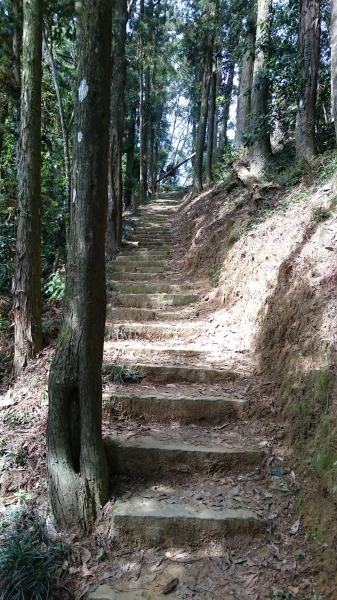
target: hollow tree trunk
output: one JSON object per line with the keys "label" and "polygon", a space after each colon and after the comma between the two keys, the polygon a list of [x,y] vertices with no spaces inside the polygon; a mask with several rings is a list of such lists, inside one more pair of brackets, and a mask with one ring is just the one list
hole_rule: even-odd
{"label": "hollow tree trunk", "polygon": [[25,0],[23,15],[23,40],[21,74],[21,87],[22,91],[20,135],[18,150],[18,207],[15,267],[13,281],[13,307],[15,344],[14,361],[15,372],[19,372],[25,367],[30,358],[34,357],[42,348],[41,299],[41,164],[40,150],[41,146],[41,103],[42,17],[40,0]]}
{"label": "hollow tree trunk", "polygon": [[193,193],[199,193],[202,189],[202,173],[203,159],[208,109],[208,99],[212,68],[212,56],[213,52],[214,38],[210,35],[205,52],[203,73],[201,93],[201,98],[199,118],[196,140],[196,155],[194,160]]}
{"label": "hollow tree trunk", "polygon": [[125,61],[125,47],[127,14],[127,0],[115,0],[115,11],[113,21],[113,37],[112,58],[113,56],[111,87],[111,124],[109,158],[109,174],[108,178],[109,186],[108,216],[107,225],[107,255],[112,256],[121,244],[122,240],[122,219],[123,197],[122,166],[122,144],[124,132],[124,93],[126,76]]}
{"label": "hollow tree trunk", "polygon": [[245,52],[242,61],[237,108],[235,140],[235,147],[241,150],[244,146],[244,136],[248,129],[250,124],[251,102],[251,91],[254,62],[254,49],[256,30],[256,19],[255,10],[251,9],[248,15],[246,28],[245,45]]}
{"label": "hollow tree trunk", "polygon": [[299,34],[300,44],[301,70],[301,90],[296,122],[296,154],[298,159],[303,158],[310,161],[316,154],[315,133],[315,124],[317,81],[319,62],[320,34],[320,0],[301,0],[300,5],[300,30]]}
{"label": "hollow tree trunk", "polygon": [[77,99],[75,107],[75,128],[73,153],[72,200],[72,213],[67,263],[66,287],[62,322],[56,350],[51,366],[49,382],[49,408],[47,438],[47,464],[49,493],[52,509],[57,522],[63,529],[73,526],[85,532],[90,530],[100,507],[106,502],[108,491],[108,475],[101,431],[102,399],[101,374],[106,306],[105,259],[105,237],[107,213],[107,189],[109,138],[109,106],[111,39],[111,0],[86,0],[79,16],[77,43]]}
{"label": "hollow tree trunk", "polygon": [[251,129],[253,137],[253,142],[249,154],[251,172],[257,177],[261,176],[265,169],[271,153],[268,116],[268,108],[269,82],[267,69],[268,49],[270,31],[272,4],[272,0],[258,0],[257,24],[256,35],[256,46],[251,97]]}

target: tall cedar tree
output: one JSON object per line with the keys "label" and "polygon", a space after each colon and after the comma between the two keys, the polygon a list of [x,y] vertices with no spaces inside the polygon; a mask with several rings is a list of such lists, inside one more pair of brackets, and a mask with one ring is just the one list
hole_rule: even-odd
{"label": "tall cedar tree", "polygon": [[260,176],[263,172],[266,166],[271,153],[270,138],[267,125],[268,119],[268,106],[269,84],[267,66],[271,20],[272,4],[272,0],[258,0],[257,22],[256,35],[256,44],[251,97],[251,129],[253,136],[253,143],[250,149],[249,158],[250,158],[251,172],[256,176]]}
{"label": "tall cedar tree", "polygon": [[311,159],[316,155],[315,132],[316,99],[317,89],[317,82],[319,63],[320,41],[320,0],[301,0],[300,5],[300,26],[299,37],[300,41],[301,77],[301,94],[299,102],[296,123],[296,152],[297,158]]}
{"label": "tall cedar tree", "polygon": [[332,115],[334,120],[335,132],[337,137],[337,0],[331,0],[331,21],[330,25],[331,45],[331,80],[332,102]]}
{"label": "tall cedar tree", "polygon": [[205,140],[208,111],[208,100],[212,71],[214,39],[214,35],[208,34],[204,50],[204,56],[202,80],[201,91],[201,97],[199,117],[196,139],[196,155],[194,160],[193,189],[194,193],[199,193],[203,187],[202,182],[203,160]]}
{"label": "tall cedar tree", "polygon": [[251,91],[254,62],[254,50],[256,31],[256,12],[252,3],[247,16],[246,24],[245,43],[245,51],[242,60],[239,85],[239,92],[237,106],[235,141],[235,146],[239,149],[243,149],[245,140],[245,135],[249,130],[251,107]]}
{"label": "tall cedar tree", "polygon": [[41,81],[42,39],[42,12],[40,0],[23,0],[23,32],[21,78],[21,116],[20,137],[18,147],[18,205],[15,268],[13,280],[13,305],[15,341],[14,366],[16,372],[22,370],[30,359],[42,349],[41,294],[41,146]]}
{"label": "tall cedar tree", "polygon": [[49,381],[49,410],[47,436],[47,463],[49,492],[52,509],[58,524],[64,528],[75,526],[84,531],[90,530],[100,507],[106,502],[108,490],[108,473],[101,432],[102,400],[101,372],[106,308],[105,257],[105,236],[107,212],[107,179],[108,175],[110,70],[112,17],[111,0],[84,0],[78,20],[77,55],[77,98],[75,112],[75,124],[71,202],[71,221],[63,318],[55,354],[52,362]]}
{"label": "tall cedar tree", "polygon": [[110,139],[109,162],[109,195],[108,210],[107,233],[107,255],[112,256],[116,250],[121,245],[122,239],[122,214],[123,196],[122,173],[122,144],[124,132],[124,92],[126,76],[125,44],[126,38],[127,8],[127,0],[115,0],[115,9],[113,21],[113,40],[112,63],[111,94],[111,120]]}

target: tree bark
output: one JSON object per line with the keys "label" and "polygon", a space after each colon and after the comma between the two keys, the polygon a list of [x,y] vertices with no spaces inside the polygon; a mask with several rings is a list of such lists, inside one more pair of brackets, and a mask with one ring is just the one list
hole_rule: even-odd
{"label": "tree bark", "polygon": [[[4,124],[9,113],[8,104],[8,99],[6,95],[0,92],[0,166],[1,164],[2,150],[3,146],[4,128]],[[1,178],[1,174],[0,172],[0,176]]]}
{"label": "tree bark", "polygon": [[126,25],[128,16],[127,9],[127,0],[115,0],[115,10],[113,22],[112,72],[111,89],[111,124],[109,158],[109,192],[108,209],[107,232],[107,255],[112,256],[121,244],[122,240],[122,220],[123,198],[122,165],[122,144],[124,132],[124,95],[126,75],[125,62],[125,49]]}
{"label": "tree bark", "polygon": [[210,86],[210,96],[209,107],[208,128],[207,148],[206,167],[206,184],[210,185],[212,181],[213,154],[214,134],[214,127],[216,107],[216,98],[217,76],[217,70],[216,63],[214,60],[212,71]]}
{"label": "tree bark", "polygon": [[[58,104],[60,123],[63,145],[64,164],[66,188],[66,210],[70,211],[70,176],[71,170],[69,148],[69,139],[68,130],[65,123],[63,104],[62,97],[60,91],[57,69],[53,51],[53,44],[51,27],[46,27],[43,31],[45,46],[47,50],[52,73],[53,82]],[[48,29],[49,43],[47,34],[46,29]]]}
{"label": "tree bark", "polygon": [[227,144],[227,131],[229,118],[229,114],[232,96],[234,79],[235,67],[235,59],[234,52],[231,52],[229,59],[227,78],[226,84],[224,90],[224,102],[219,139],[219,158],[223,155],[224,149]]}
{"label": "tree bark", "polygon": [[316,155],[315,132],[316,99],[319,62],[320,36],[320,0],[301,0],[300,5],[300,29],[299,33],[300,45],[301,69],[301,91],[296,122],[296,155],[298,159],[303,158],[310,161]]}
{"label": "tree bark", "polygon": [[105,258],[105,236],[107,217],[107,190],[109,139],[110,69],[112,20],[110,0],[86,0],[78,18],[77,53],[77,99],[75,107],[75,128],[73,153],[72,210],[67,263],[66,287],[62,323],[49,377],[49,408],[47,438],[47,464],[49,495],[53,512],[59,526],[63,528],[76,527],[85,532],[90,531],[99,509],[108,498],[108,473],[101,432],[102,398],[101,375],[106,307]]}
{"label": "tree bark", "polygon": [[251,172],[258,178],[263,174],[271,153],[268,116],[268,109],[267,105],[269,92],[269,82],[267,70],[268,48],[269,44],[272,4],[272,0],[258,0],[257,24],[256,35],[256,46],[251,97],[251,127],[253,142],[249,154]]}
{"label": "tree bark", "polygon": [[18,92],[21,88],[21,60],[22,38],[22,31],[23,9],[23,4],[22,0],[12,0],[12,5],[15,18],[15,26],[13,38],[13,70],[16,90],[17,88]]}
{"label": "tree bark", "polygon": [[[140,85],[139,122],[140,154],[139,191],[139,203],[143,204],[147,195],[147,188],[148,146],[148,135],[149,131],[148,124],[148,99],[149,75],[149,66],[144,70],[145,56],[145,48],[144,33],[142,31],[140,37]],[[145,5],[144,0],[140,0],[140,16],[141,26],[144,26],[146,21],[145,16]]]}
{"label": "tree bark", "polygon": [[213,36],[209,36],[208,44],[205,50],[201,95],[200,111],[196,141],[196,153],[194,161],[193,192],[198,194],[202,189],[202,175],[203,159],[205,140],[208,110],[208,99],[212,68],[212,59],[214,40]]}
{"label": "tree bark", "polygon": [[21,115],[20,136],[18,150],[18,205],[16,251],[13,284],[13,305],[15,342],[14,367],[16,372],[20,372],[31,358],[42,349],[41,298],[41,163],[40,151],[41,145],[41,99],[42,47],[42,13],[40,0],[24,0],[23,11],[23,37],[21,83]]}
{"label": "tree bark", "polygon": [[127,138],[127,147],[126,152],[127,156],[126,160],[125,177],[124,196],[126,209],[130,207],[132,202],[133,189],[134,185],[134,162],[135,150],[136,128],[136,123],[137,107],[138,106],[134,105],[131,110],[130,121]]}
{"label": "tree bark", "polygon": [[235,147],[242,150],[244,146],[244,136],[248,129],[250,124],[251,102],[251,91],[253,74],[254,60],[254,49],[256,30],[256,19],[255,10],[251,9],[247,19],[245,43],[245,52],[243,57],[240,78],[236,120]]}
{"label": "tree bark", "polygon": [[334,121],[335,131],[337,138],[337,0],[331,0],[331,19],[330,26],[331,48],[331,82],[332,104],[332,113]]}
{"label": "tree bark", "polygon": [[[213,136],[213,162],[217,162],[218,158],[218,132],[219,110],[219,105],[217,101],[216,102],[215,113],[214,117]],[[216,75],[216,89],[215,94],[217,99],[219,95],[220,81],[220,71],[218,62],[217,60],[216,72],[215,77]]]}
{"label": "tree bark", "polygon": [[129,124],[127,140],[127,154],[125,174],[125,178],[124,195],[126,209],[130,207],[132,202],[133,189],[134,185],[134,164],[135,148],[136,128],[136,124],[137,106],[138,105],[134,104],[131,109],[130,124]]}

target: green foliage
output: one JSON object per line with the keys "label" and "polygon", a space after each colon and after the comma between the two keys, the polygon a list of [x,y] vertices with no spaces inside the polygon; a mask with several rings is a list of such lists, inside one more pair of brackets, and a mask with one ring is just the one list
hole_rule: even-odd
{"label": "green foliage", "polygon": [[322,206],[318,206],[313,209],[312,214],[312,220],[318,223],[325,220],[330,218],[332,215],[331,211]]}
{"label": "green foliage", "polygon": [[45,600],[60,597],[61,588],[58,575],[65,558],[65,548],[63,544],[54,542],[48,535],[45,522],[25,507],[18,510],[7,512],[0,523],[0,565],[1,597],[5,600]]}
{"label": "green foliage", "polygon": [[8,294],[13,272],[13,260],[15,248],[15,223],[13,202],[10,201],[6,193],[0,193],[0,293]]}
{"label": "green foliage", "polygon": [[58,269],[50,275],[47,281],[43,288],[44,295],[51,301],[55,299],[59,300],[63,298],[65,290],[66,280],[65,272]]}

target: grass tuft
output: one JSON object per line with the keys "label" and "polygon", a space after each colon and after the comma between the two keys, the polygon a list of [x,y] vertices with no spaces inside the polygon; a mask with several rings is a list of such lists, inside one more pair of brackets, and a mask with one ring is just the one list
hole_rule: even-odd
{"label": "grass tuft", "polygon": [[59,580],[59,573],[65,558],[65,549],[64,545],[51,539],[48,535],[44,520],[36,515],[26,507],[12,511],[8,511],[0,524],[0,597],[4,600],[46,600],[60,598],[61,587]]}
{"label": "grass tuft", "polygon": [[138,367],[131,365],[114,365],[109,368],[109,374],[114,383],[118,383],[122,384],[129,383],[134,383],[139,384],[146,375],[141,375]]}

